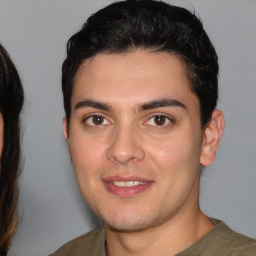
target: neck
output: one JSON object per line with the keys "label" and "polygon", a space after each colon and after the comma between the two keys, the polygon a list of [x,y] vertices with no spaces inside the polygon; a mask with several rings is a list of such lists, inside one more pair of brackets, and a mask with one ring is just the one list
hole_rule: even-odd
{"label": "neck", "polygon": [[192,219],[191,217],[185,221],[177,220],[173,220],[169,223],[165,223],[156,227],[152,227],[142,231],[132,232],[127,232],[117,231],[110,228],[106,227],[107,253],[108,256],[138,256],[150,255],[167,256],[175,255],[184,250],[193,244],[212,229],[214,226],[206,216],[200,211],[199,211]]}

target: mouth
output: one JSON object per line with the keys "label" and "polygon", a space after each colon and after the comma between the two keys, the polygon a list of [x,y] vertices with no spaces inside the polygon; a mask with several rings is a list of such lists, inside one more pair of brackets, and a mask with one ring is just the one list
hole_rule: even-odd
{"label": "mouth", "polygon": [[131,177],[111,176],[113,177],[108,177],[102,180],[108,192],[120,197],[133,197],[141,193],[150,188],[153,183],[153,181],[137,177]]}
{"label": "mouth", "polygon": [[135,181],[132,180],[128,181],[113,181],[113,183],[115,186],[122,187],[130,187],[142,185],[146,184],[146,182],[137,181],[137,180]]}

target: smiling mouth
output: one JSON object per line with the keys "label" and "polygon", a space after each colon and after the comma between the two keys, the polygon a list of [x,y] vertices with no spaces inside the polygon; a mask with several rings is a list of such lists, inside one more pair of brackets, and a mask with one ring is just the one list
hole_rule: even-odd
{"label": "smiling mouth", "polygon": [[146,184],[146,182],[136,181],[113,181],[113,183],[115,186],[122,187],[132,187],[140,185],[142,185]]}
{"label": "smiling mouth", "polygon": [[154,182],[151,180],[144,179],[139,177],[132,177],[112,176],[113,177],[108,177],[104,179],[103,178],[103,183],[108,191],[112,194],[113,194],[120,197],[132,197],[137,195],[150,188],[151,186]]}

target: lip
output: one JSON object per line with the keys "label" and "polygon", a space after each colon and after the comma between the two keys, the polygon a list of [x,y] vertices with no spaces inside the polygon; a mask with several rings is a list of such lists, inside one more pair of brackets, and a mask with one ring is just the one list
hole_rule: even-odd
{"label": "lip", "polygon": [[[129,177],[120,176],[116,175],[118,176],[111,176],[107,177],[102,180],[107,190],[111,193],[118,196],[123,197],[132,197],[137,195],[148,189],[153,183],[153,182],[154,181],[135,176],[127,176]],[[121,187],[114,184],[114,182],[118,182],[117,181],[123,182],[134,181],[138,181],[144,183],[142,184],[126,187]]]}

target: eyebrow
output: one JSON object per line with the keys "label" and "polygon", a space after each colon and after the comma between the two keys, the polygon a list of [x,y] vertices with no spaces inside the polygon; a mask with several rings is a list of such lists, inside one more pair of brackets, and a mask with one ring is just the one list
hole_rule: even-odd
{"label": "eyebrow", "polygon": [[86,99],[81,101],[80,101],[75,105],[74,109],[78,109],[86,107],[90,107],[106,111],[110,111],[111,107],[111,106],[105,103],[100,102],[93,100]]}
{"label": "eyebrow", "polygon": [[165,98],[167,99],[161,99],[152,101],[142,104],[139,108],[140,111],[150,110],[162,107],[170,107],[168,106],[180,107],[184,109],[187,109],[185,105],[179,101],[175,99]]}
{"label": "eyebrow", "polygon": [[[143,111],[155,109],[162,107],[170,107],[168,106],[180,107],[184,109],[187,109],[185,105],[179,101],[175,99],[166,98],[163,99],[155,100],[139,105],[138,109],[140,112]],[[97,109],[106,111],[110,112],[113,108],[108,104],[100,102],[93,100],[87,99],[85,99],[80,101],[75,105],[74,109],[78,109],[88,107],[96,108]]]}

